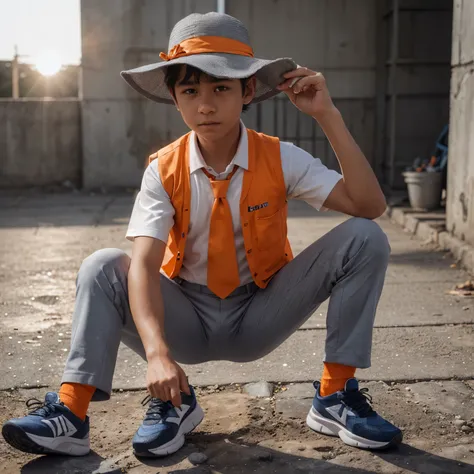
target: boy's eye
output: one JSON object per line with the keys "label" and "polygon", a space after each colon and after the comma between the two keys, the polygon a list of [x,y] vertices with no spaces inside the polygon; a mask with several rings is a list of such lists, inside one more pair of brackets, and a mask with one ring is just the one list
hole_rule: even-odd
{"label": "boy's eye", "polygon": [[187,89],[186,88],[183,92],[183,94],[185,94],[190,95],[195,93],[196,91],[195,89],[191,88]]}
{"label": "boy's eye", "polygon": [[228,90],[228,87],[226,86],[218,86],[217,85],[216,90],[220,92]]}

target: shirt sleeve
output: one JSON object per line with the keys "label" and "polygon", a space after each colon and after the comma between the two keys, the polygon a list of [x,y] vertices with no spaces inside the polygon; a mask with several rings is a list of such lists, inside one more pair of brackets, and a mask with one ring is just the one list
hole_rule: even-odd
{"label": "shirt sleeve", "polygon": [[156,160],[153,160],[149,165],[145,171],[142,181],[140,190],[135,201],[126,236],[128,240],[133,241],[135,237],[142,236],[147,236],[167,242],[169,233],[174,223],[174,214],[175,212],[169,197],[162,184]]}
{"label": "shirt sleeve", "polygon": [[313,207],[318,210],[327,210],[323,206],[323,204],[330,193],[339,180],[342,179],[342,175],[336,171],[328,169],[319,158],[314,158],[311,154],[289,142],[280,142],[282,166],[288,198],[303,200]]}

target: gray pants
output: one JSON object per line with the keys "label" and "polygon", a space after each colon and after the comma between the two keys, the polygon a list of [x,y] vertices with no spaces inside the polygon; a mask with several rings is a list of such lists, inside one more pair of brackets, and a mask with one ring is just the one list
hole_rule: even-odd
{"label": "gray pants", "polygon": [[[372,331],[376,309],[383,286],[390,250],[387,237],[375,222],[360,218],[352,218],[338,226],[308,247],[276,274],[265,289],[260,289],[252,283],[236,290],[223,301],[205,287],[176,279],[172,281],[163,276],[161,283],[165,314],[165,336],[173,356],[178,363],[195,364],[211,360],[227,360],[239,362],[248,362],[262,357],[274,350],[303,324],[324,300],[330,297],[327,319],[327,336],[325,346],[325,361],[363,368],[369,367],[372,341]],[[145,359],[145,352],[131,315],[128,298],[127,278],[131,258],[119,249],[104,249],[94,253],[83,261],[77,277],[77,289],[70,351],[62,381],[88,384],[96,387],[95,400],[108,399],[110,394],[120,340]]]}

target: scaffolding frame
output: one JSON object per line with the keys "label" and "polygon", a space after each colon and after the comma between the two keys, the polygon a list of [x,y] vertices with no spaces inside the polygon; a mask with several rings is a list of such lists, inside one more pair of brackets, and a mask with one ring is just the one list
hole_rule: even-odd
{"label": "scaffolding frame", "polygon": [[[377,176],[387,192],[392,192],[395,186],[396,174],[397,109],[397,103],[398,99],[409,96],[401,93],[397,89],[397,74],[400,68],[418,66],[438,66],[443,65],[450,66],[450,62],[445,60],[404,58],[399,56],[400,26],[400,12],[452,12],[452,8],[447,8],[434,5],[430,2],[422,2],[416,1],[410,6],[405,4],[401,5],[400,0],[390,0],[390,2],[376,2],[378,22],[377,35],[377,49],[376,119],[376,139],[375,148],[376,152],[375,165],[375,171]],[[416,97],[434,97],[445,96],[446,94],[428,93],[424,94],[417,94]],[[391,35],[388,39],[386,33],[389,27],[391,21]],[[387,49],[390,51],[389,58],[385,58]],[[388,117],[387,121],[387,107],[389,107]],[[388,141],[388,155],[386,145]],[[390,4],[388,10],[386,4]]]}

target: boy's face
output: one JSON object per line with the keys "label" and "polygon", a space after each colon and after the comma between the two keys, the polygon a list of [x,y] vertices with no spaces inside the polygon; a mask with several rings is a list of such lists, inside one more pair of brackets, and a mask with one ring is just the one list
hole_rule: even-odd
{"label": "boy's face", "polygon": [[182,67],[176,83],[174,93],[176,104],[186,124],[199,135],[211,139],[218,139],[228,134],[239,121],[243,105],[250,103],[255,94],[255,78],[248,79],[244,93],[242,89],[242,82],[238,79],[217,79],[202,73],[198,81],[193,76],[184,83],[186,68]]}

